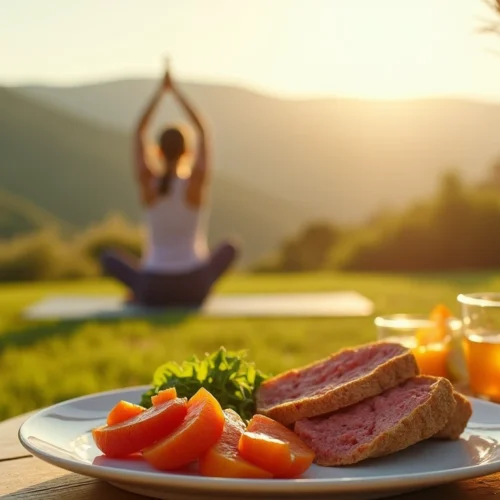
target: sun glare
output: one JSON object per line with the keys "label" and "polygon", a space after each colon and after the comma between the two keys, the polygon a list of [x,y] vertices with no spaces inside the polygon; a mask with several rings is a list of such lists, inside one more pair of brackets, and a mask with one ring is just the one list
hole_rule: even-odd
{"label": "sun glare", "polygon": [[351,62],[354,74],[349,86],[356,95],[373,98],[394,99],[410,97],[420,92],[427,87],[432,75],[439,73],[435,51],[441,37],[442,29],[435,20],[436,9],[412,8],[407,2],[403,2],[406,10],[392,6],[391,10],[369,8],[369,15],[354,20],[352,30],[345,48],[346,52],[344,60],[347,66]]}
{"label": "sun glare", "polygon": [[[323,86],[342,90],[341,93],[364,98],[396,99],[437,92],[446,87],[448,77],[442,67],[443,59],[456,57],[448,39],[451,32],[455,33],[458,26],[443,2],[429,1],[412,2],[400,0],[381,0],[375,3],[363,1],[355,2],[324,0],[322,16],[318,16],[318,11],[300,12],[305,17],[304,23],[308,36],[289,32],[288,37],[300,38],[300,53],[302,60],[309,60],[310,66],[321,67],[324,79]],[[307,71],[297,76],[306,80],[308,76]]]}

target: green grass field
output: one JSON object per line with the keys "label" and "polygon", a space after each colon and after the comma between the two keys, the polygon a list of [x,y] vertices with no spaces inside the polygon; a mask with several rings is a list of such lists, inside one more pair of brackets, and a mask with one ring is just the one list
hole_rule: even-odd
{"label": "green grass field", "polygon": [[[166,360],[180,361],[194,353],[199,355],[223,345],[228,349],[248,349],[250,358],[264,371],[275,372],[314,360],[342,347],[376,339],[373,318],[351,319],[217,319],[178,315],[167,315],[149,320],[98,321],[74,323],[28,323],[19,319],[19,313],[24,307],[49,294],[79,293],[120,294],[124,291],[111,282],[102,280],[85,282],[0,285],[0,420],[46,405],[76,396],[113,388],[149,383],[155,367]],[[399,276],[364,274],[251,275],[232,275],[219,285],[219,292],[264,292],[340,290],[354,289],[374,300],[377,314],[403,312],[428,312],[436,303],[443,302],[458,314],[456,295],[461,292],[500,290],[500,274],[478,274]]]}

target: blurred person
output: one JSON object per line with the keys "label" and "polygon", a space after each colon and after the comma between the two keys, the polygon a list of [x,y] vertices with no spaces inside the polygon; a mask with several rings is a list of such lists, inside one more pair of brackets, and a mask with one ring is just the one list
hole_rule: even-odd
{"label": "blurred person", "polygon": [[[149,306],[197,307],[201,305],[214,284],[233,263],[237,255],[237,247],[227,242],[210,252],[207,242],[208,209],[207,204],[211,181],[211,148],[207,127],[202,118],[172,80],[168,67],[160,85],[154,93],[139,121],[134,134],[134,171],[141,203],[145,212],[148,234],[146,251],[141,261],[121,251],[105,251],[101,260],[104,271],[124,284],[130,291],[130,301]],[[186,136],[179,127],[165,127],[159,135],[155,149],[161,164],[161,173],[155,173],[147,154],[148,148],[146,132],[163,96],[170,92],[189,118],[195,130],[197,149],[193,152],[188,151]],[[185,165],[191,162],[190,175],[182,175]]]}

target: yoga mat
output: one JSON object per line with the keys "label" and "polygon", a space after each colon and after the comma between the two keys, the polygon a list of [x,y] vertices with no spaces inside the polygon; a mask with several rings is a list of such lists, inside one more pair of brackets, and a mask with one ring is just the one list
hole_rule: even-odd
{"label": "yoga mat", "polygon": [[[214,317],[349,317],[368,316],[373,313],[373,302],[355,291],[334,291],[336,292],[269,294],[245,294],[215,295],[209,298],[200,310],[195,310],[196,314]],[[82,320],[87,319],[141,317],[166,313],[168,309],[149,308],[141,306],[126,304],[120,297],[110,296],[72,295],[47,297],[23,310],[23,318],[30,320]]]}

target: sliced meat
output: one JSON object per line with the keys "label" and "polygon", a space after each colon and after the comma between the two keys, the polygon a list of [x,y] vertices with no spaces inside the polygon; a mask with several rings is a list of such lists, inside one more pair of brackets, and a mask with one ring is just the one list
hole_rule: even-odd
{"label": "sliced meat", "polygon": [[376,342],[355,348],[345,349],[332,355],[328,358],[299,369],[294,369],[272,378],[263,383],[257,392],[257,412],[268,416],[288,426],[298,420],[335,411],[381,393],[418,374],[418,368],[414,357],[410,350],[400,344]]}
{"label": "sliced meat", "polygon": [[454,396],[456,404],[455,409],[453,413],[443,429],[442,429],[435,435],[432,437],[439,439],[458,440],[464,431],[469,420],[472,415],[472,406],[468,399],[458,392],[454,392]]}
{"label": "sliced meat", "polygon": [[451,383],[443,378],[421,376],[408,380],[399,386],[347,408],[328,415],[302,420],[295,423],[295,431],[316,454],[316,464],[327,466],[335,466],[353,464],[368,458],[384,456],[404,449],[418,442],[431,437],[444,427],[454,410],[456,405]]}

